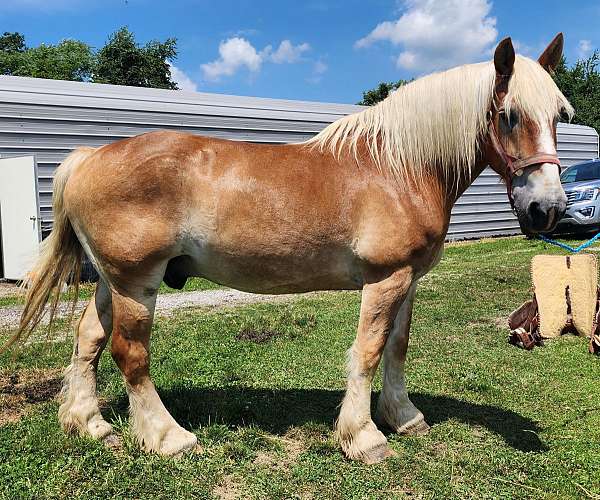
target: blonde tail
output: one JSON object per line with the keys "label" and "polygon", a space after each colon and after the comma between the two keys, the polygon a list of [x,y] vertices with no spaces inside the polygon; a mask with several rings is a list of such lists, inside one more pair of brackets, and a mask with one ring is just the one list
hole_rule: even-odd
{"label": "blonde tail", "polygon": [[25,307],[21,317],[18,330],[4,346],[0,347],[0,353],[4,352],[16,342],[27,338],[40,322],[44,314],[46,303],[51,300],[49,310],[49,324],[52,324],[59,301],[62,286],[70,283],[74,288],[74,293],[71,299],[73,310],[77,301],[82,260],[84,255],[84,251],[74,231],[64,208],[63,199],[64,189],[73,169],[92,154],[96,149],[89,147],[82,147],[72,152],[56,170],[53,185],[53,204],[54,222],[51,234],[40,244],[40,254],[34,266],[25,279],[22,286],[27,289]]}

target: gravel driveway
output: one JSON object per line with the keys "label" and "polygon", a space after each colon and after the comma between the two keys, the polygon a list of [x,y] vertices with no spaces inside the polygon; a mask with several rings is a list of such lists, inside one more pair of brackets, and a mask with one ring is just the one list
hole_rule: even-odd
{"label": "gravel driveway", "polygon": [[[292,300],[303,295],[294,294],[290,295],[270,295],[254,294],[228,289],[223,290],[211,290],[160,294],[157,299],[156,310],[157,315],[167,315],[172,311],[189,307],[234,307],[242,305],[263,302],[278,302]],[[22,306],[0,307],[0,328],[16,328],[19,322]],[[66,317],[70,312],[70,304],[62,303],[57,311],[56,317]],[[76,307],[76,313],[81,312],[87,304],[87,300],[80,300]]]}

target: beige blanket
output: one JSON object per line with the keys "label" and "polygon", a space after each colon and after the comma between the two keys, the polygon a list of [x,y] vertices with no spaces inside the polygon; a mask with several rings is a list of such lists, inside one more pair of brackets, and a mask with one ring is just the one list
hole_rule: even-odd
{"label": "beige blanket", "polygon": [[590,335],[592,331],[596,302],[596,293],[598,282],[597,263],[596,256],[591,254],[582,254],[569,256],[537,255],[532,260],[532,278],[539,309],[540,327],[540,333],[542,337],[551,338],[559,336],[567,320],[567,296],[570,301],[573,324],[580,335]]}

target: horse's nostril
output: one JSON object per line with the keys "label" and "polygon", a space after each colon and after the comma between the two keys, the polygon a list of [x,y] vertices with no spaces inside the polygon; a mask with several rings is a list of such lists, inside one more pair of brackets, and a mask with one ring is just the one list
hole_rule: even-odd
{"label": "horse's nostril", "polygon": [[533,229],[540,230],[547,227],[550,221],[553,216],[553,210],[548,207],[544,207],[538,202],[531,202],[528,207],[528,215],[530,220],[531,228]]}
{"label": "horse's nostril", "polygon": [[528,207],[527,211],[531,226],[532,229],[539,230],[551,230],[560,219],[564,213],[565,209],[560,203],[542,204],[539,202],[531,202]]}
{"label": "horse's nostril", "polygon": [[531,202],[528,208],[529,213],[532,218],[535,219],[539,217],[544,215],[543,211],[541,210],[540,205],[538,202]]}

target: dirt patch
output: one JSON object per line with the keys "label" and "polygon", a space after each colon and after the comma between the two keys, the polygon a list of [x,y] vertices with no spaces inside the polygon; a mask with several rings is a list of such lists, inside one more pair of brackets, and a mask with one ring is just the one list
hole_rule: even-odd
{"label": "dirt patch", "polygon": [[[282,437],[273,437],[281,445],[282,449],[278,452],[270,452],[262,451],[257,453],[253,463],[256,467],[267,468],[271,471],[279,471],[285,477],[289,476],[292,472],[293,467],[298,461],[301,454],[312,448],[307,441],[307,437],[303,433],[293,429]],[[312,500],[315,498],[322,498],[309,486],[304,486],[301,490],[296,491],[294,497],[303,500]]]}
{"label": "dirt patch", "polygon": [[467,324],[467,328],[476,330],[480,328],[484,328],[492,326],[505,331],[508,327],[508,316],[499,316],[501,317],[489,318],[472,321]]}
{"label": "dirt patch", "polygon": [[276,438],[277,442],[283,447],[283,453],[266,452],[264,451],[258,452],[254,461],[255,465],[283,470],[288,469],[292,464],[296,462],[301,453],[302,453],[307,449],[305,443],[301,440],[295,438],[287,434],[284,437]]}
{"label": "dirt patch", "polygon": [[498,328],[504,330],[508,329],[508,317],[503,316],[501,317],[497,317],[493,319],[493,324]]}
{"label": "dirt patch", "polygon": [[248,495],[243,495],[241,491],[243,486],[240,482],[235,476],[231,475],[225,475],[220,483],[217,487],[213,489],[212,493],[218,498],[222,500],[235,500],[241,498],[248,498]]}
{"label": "dirt patch", "polygon": [[434,443],[430,446],[431,454],[436,457],[440,457],[445,455],[448,451],[448,447],[446,443],[440,442],[436,442],[438,443]]}
{"label": "dirt patch", "polygon": [[0,425],[17,421],[31,409],[36,404],[54,399],[60,390],[62,379],[62,370],[58,368],[42,370],[27,370],[16,373],[0,373]]}
{"label": "dirt patch", "polygon": [[273,339],[278,337],[283,336],[283,333],[275,330],[246,328],[240,331],[236,336],[236,340],[250,341],[259,344],[265,343]]}

